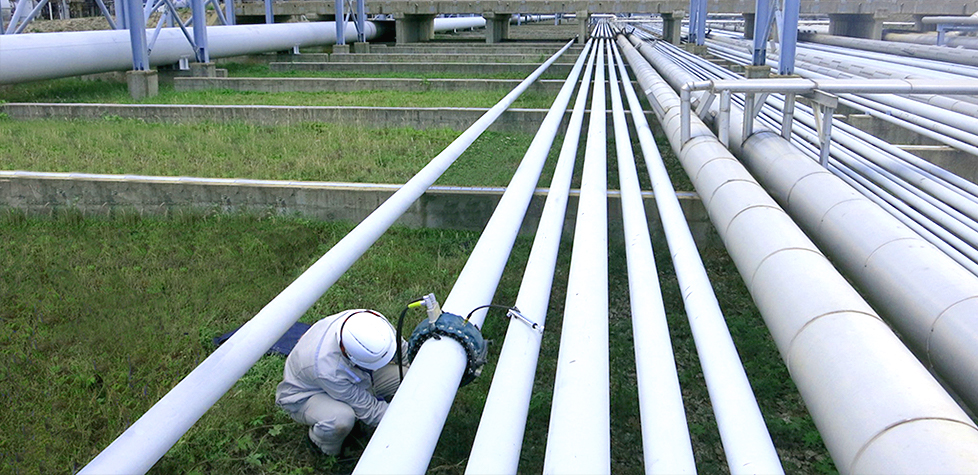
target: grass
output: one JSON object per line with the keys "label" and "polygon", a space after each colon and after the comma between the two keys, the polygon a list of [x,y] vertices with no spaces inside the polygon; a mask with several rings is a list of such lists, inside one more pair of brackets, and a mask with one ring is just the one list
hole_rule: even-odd
{"label": "grass", "polygon": [[[229,77],[319,77],[352,78],[365,77],[363,73],[352,71],[338,71],[334,72],[326,71],[271,71],[267,63],[242,63],[233,62],[220,64],[220,67],[228,69]],[[422,74],[403,72],[390,72],[386,73],[372,73],[366,77],[385,78],[466,79],[524,79],[527,75],[520,72],[502,72],[490,74],[474,75],[446,72],[442,72],[435,74]],[[563,79],[564,77],[551,73],[545,72],[540,79]],[[541,62],[547,58],[543,57]]]}
{"label": "grass", "polygon": [[[85,464],[213,350],[210,339],[247,321],[250,317],[350,229],[350,224],[313,222],[289,217],[183,214],[153,219],[122,211],[108,218],[86,217],[73,210],[58,211],[47,217],[30,217],[9,209],[0,218],[0,333],[0,400],[7,409],[0,414],[0,473],[69,472]],[[274,407],[272,399],[285,360],[266,355],[156,465],[152,473],[342,473],[351,469],[366,438],[352,440],[353,453],[345,458],[313,457],[303,443],[305,430]],[[393,228],[301,319],[310,322],[343,308],[369,306],[391,317],[410,299],[431,291],[444,299],[478,237],[475,233]],[[769,426],[788,473],[832,473],[832,464],[735,269],[723,251],[709,251],[703,256]],[[610,309],[613,473],[634,473],[641,470],[639,426],[624,255],[619,243],[610,249]],[[666,249],[657,249],[657,258],[699,472],[726,473],[722,451]],[[483,378],[460,390],[430,466],[433,473],[462,473],[507,323],[491,313],[483,331],[494,342]],[[560,258],[520,467],[522,472],[541,471],[570,250],[565,241]],[[510,305],[515,299],[531,243],[520,237],[493,301]]]}
{"label": "grass", "polygon": [[[159,95],[138,101],[132,99],[125,83],[106,80],[89,81],[76,78],[68,78],[55,80],[14,85],[0,90],[0,100],[11,102],[98,103],[131,104],[170,104],[323,106],[389,107],[457,107],[490,108],[510,91],[504,89],[485,91],[437,91],[415,92],[381,91],[327,92],[259,92],[224,89],[196,91],[175,91],[171,84],[161,84]],[[549,108],[553,101],[552,95],[528,91],[520,96],[512,106],[518,108]]]}
{"label": "grass", "polygon": [[[0,119],[0,168],[7,170],[227,178],[378,183],[404,183],[460,134],[449,129],[419,130],[406,128],[390,129],[371,129],[321,123],[306,123],[288,126],[262,126],[239,123],[166,124],[109,118],[101,121],[63,120],[15,121]],[[459,186],[506,186],[533,138],[529,134],[485,132],[435,184]],[[660,149],[677,191],[692,190],[691,184],[668,145],[663,141]],[[549,183],[562,140],[557,137],[541,178],[542,183]],[[607,144],[609,160],[609,188],[618,189],[614,141]],[[639,147],[634,143],[643,189],[650,189]],[[585,140],[580,140],[577,170],[582,168]],[[573,186],[579,186],[580,179],[577,173]]]}
{"label": "grass", "polygon": [[[0,163],[3,169],[12,170],[232,178],[383,183],[404,183],[458,136],[458,132],[446,129],[420,131],[408,128],[372,129],[321,123],[309,123],[287,126],[260,126],[241,123],[170,124],[146,123],[137,120],[110,119],[96,122],[78,120],[0,121]],[[469,186],[504,186],[508,181],[532,139],[529,135],[486,132],[457,161],[437,183],[446,185]],[[545,173],[548,180],[552,169],[551,164]]]}

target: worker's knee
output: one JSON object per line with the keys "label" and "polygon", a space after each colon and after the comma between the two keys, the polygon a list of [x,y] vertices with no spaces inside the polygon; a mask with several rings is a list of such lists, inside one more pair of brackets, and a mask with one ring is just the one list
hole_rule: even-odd
{"label": "worker's knee", "polygon": [[334,455],[339,453],[343,441],[352,430],[357,420],[354,411],[347,405],[344,409],[335,411],[331,416],[317,422],[310,428],[310,437],[320,448],[325,453]]}

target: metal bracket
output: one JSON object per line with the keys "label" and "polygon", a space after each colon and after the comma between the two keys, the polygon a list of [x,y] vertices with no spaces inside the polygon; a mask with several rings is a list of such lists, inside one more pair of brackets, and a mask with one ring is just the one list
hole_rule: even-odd
{"label": "metal bracket", "polygon": [[753,132],[754,121],[760,112],[763,105],[770,93],[768,92],[763,92],[761,93],[747,93],[745,101],[743,121],[743,132],[742,139],[746,140]]}
{"label": "metal bracket", "polygon": [[801,95],[802,101],[806,103],[812,107],[816,121],[816,129],[818,133],[820,149],[820,163],[823,167],[827,167],[830,154],[832,123],[834,112],[838,105],[838,96],[817,90]]}

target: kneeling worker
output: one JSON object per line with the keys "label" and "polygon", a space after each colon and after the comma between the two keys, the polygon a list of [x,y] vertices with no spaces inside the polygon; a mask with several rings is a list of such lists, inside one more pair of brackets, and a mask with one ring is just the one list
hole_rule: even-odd
{"label": "kneeling worker", "polygon": [[326,455],[339,455],[344,440],[359,419],[372,428],[378,425],[388,406],[388,400],[392,397],[400,382],[397,364],[392,362],[398,347],[394,328],[383,315],[372,310],[356,309],[345,311],[325,318],[314,324],[301,338],[287,358],[283,380],[276,389],[276,403],[300,423],[311,426],[308,433],[310,439]]}

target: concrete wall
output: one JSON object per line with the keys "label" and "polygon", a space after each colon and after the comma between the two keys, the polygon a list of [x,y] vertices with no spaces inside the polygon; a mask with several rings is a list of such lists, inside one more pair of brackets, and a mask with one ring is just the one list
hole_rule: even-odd
{"label": "concrete wall", "polygon": [[[246,212],[264,214],[293,214],[318,220],[359,222],[397,190],[397,185],[268,181],[68,174],[16,172],[0,172],[0,207],[18,208],[32,214],[46,214],[70,207],[95,215],[126,211],[157,215],[189,210],[196,212]],[[503,192],[503,188],[478,188],[432,187],[397,222],[402,226],[469,230],[478,231],[484,228]],[[695,239],[700,247],[722,246],[698,197],[693,193],[680,193],[680,200]],[[521,229],[522,234],[534,234],[547,193],[542,189],[535,194]],[[616,192],[609,192],[609,236],[615,241],[622,241],[620,201]],[[646,210],[654,244],[666,246],[652,193],[645,193]],[[570,198],[564,233],[573,233],[578,195],[575,191]]]}

